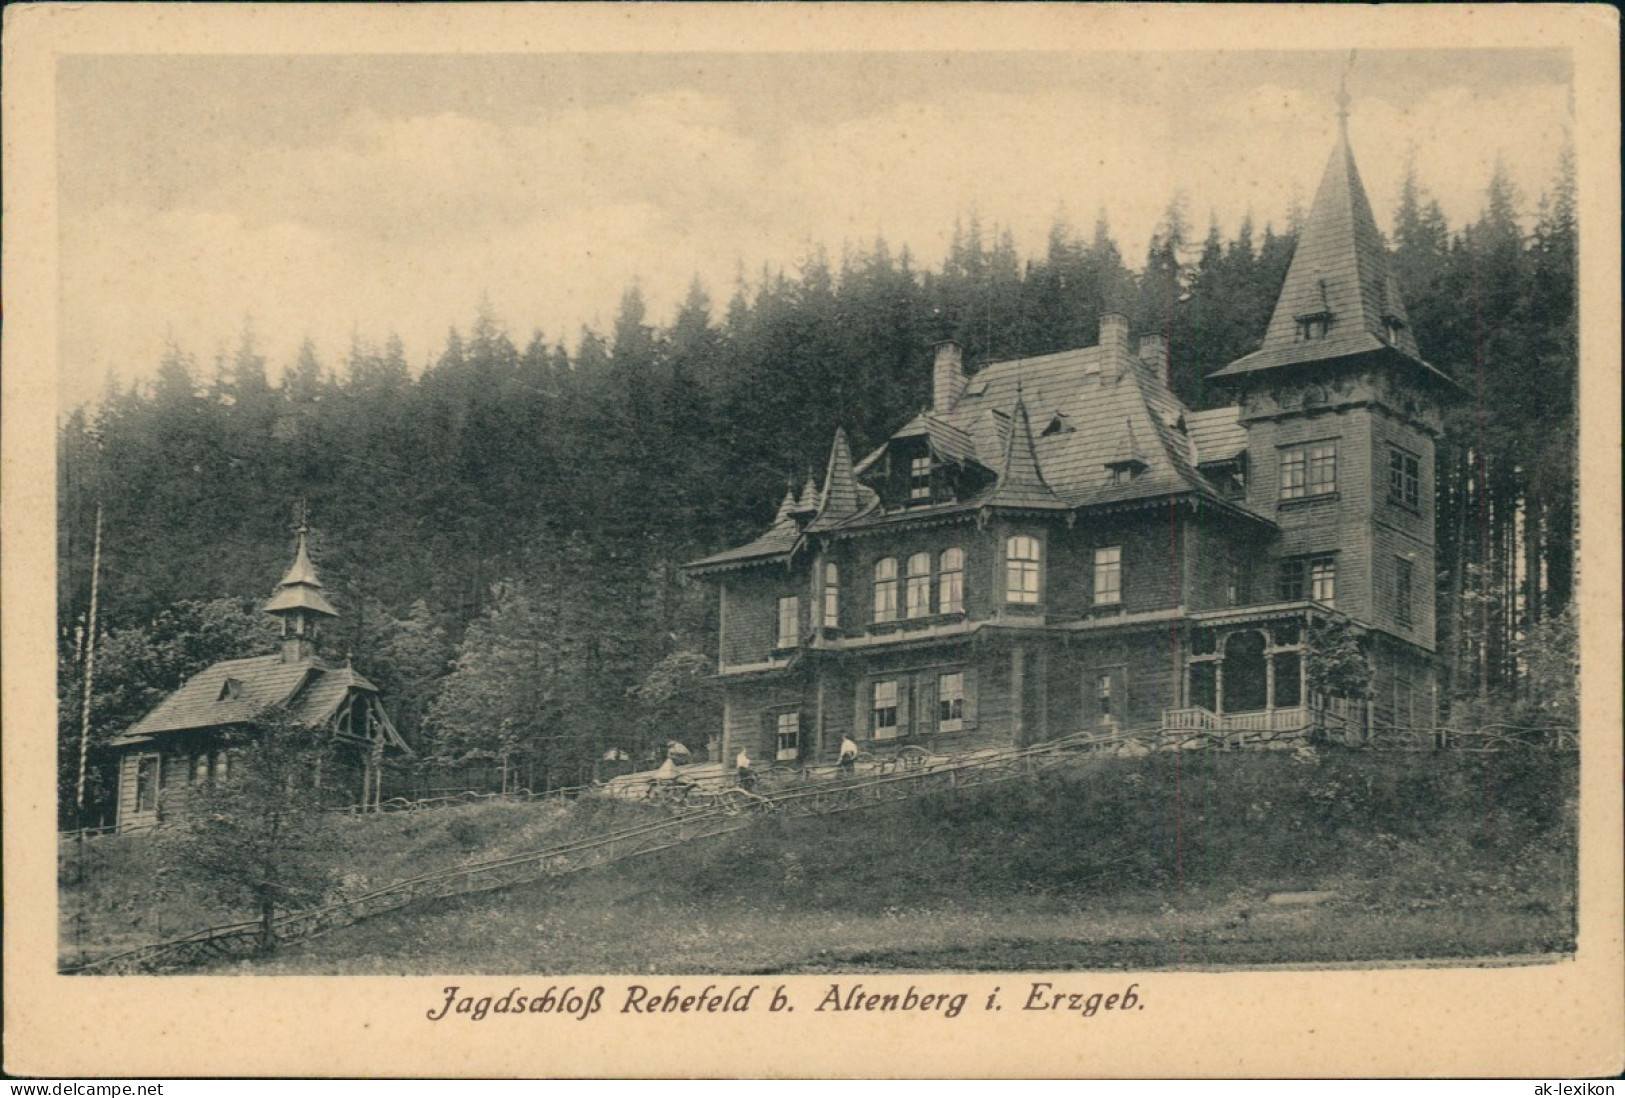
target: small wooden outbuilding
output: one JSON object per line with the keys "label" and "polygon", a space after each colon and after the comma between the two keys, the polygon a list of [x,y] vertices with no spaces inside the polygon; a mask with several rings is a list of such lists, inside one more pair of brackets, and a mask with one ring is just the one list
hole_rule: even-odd
{"label": "small wooden outbuilding", "polygon": [[412,753],[389,718],[376,687],[346,661],[338,665],[317,656],[316,645],[322,621],[339,616],[326,597],[309,555],[306,530],[301,526],[294,562],[263,609],[281,621],[280,649],[273,654],[219,662],[201,671],[110,744],[118,753],[117,825],[120,831],[149,827],[184,811],[190,791],[202,783],[229,780],[233,763],[227,733],[276,708],[305,725],[331,729],[346,787],[355,789],[353,804],[371,805],[380,800],[383,769]]}

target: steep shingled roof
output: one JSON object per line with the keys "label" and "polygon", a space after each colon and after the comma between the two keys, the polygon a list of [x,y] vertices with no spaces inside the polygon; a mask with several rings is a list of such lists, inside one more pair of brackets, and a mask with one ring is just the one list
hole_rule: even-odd
{"label": "steep shingled roof", "polygon": [[[821,511],[803,531],[782,514],[765,534],[749,543],[688,564],[690,570],[716,570],[787,559],[805,535],[939,519],[988,507],[1064,510],[1194,495],[1228,512],[1270,522],[1227,497],[1196,468],[1199,447],[1191,422],[1200,423],[1209,447],[1233,459],[1246,444],[1235,407],[1193,415],[1171,391],[1156,368],[1119,347],[1094,347],[988,364],[972,378],[952,411],[920,413],[897,431],[891,441],[926,436],[938,457],[981,466],[994,474],[993,484],[977,495],[951,502],[884,510],[875,492],[855,479],[886,452],[882,445],[854,467],[843,431],[832,449]],[[1034,415],[1047,424],[1060,414],[1071,429],[1040,436],[1031,429]],[[1111,476],[1126,446],[1137,474],[1127,479]],[[1217,460],[1205,452],[1199,460]]]}
{"label": "steep shingled roof", "polygon": [[1195,450],[1194,460],[1199,464],[1233,460],[1247,448],[1247,431],[1240,421],[1240,408],[1233,405],[1224,407],[1191,413],[1187,417],[1187,426],[1190,440]]}
{"label": "steep shingled roof", "polygon": [[844,429],[838,428],[832,446],[819,511],[807,528],[813,531],[826,529],[852,518],[865,511],[876,502],[874,493],[857,482],[850,449]]}
{"label": "steep shingled roof", "polygon": [[991,492],[981,501],[984,505],[1020,508],[1061,509],[1065,507],[1045,480],[1036,455],[1030,421],[1025,402],[1019,390],[1012,414],[1010,431],[1002,460],[998,468],[998,478]]}
{"label": "steep shingled roof", "polygon": [[[350,667],[334,667],[318,659],[284,662],[278,654],[218,662],[192,677],[132,727],[110,742],[116,747],[154,734],[245,723],[272,706],[286,705],[295,719],[312,726],[329,718],[352,688],[377,693],[377,688]],[[236,685],[228,690],[228,680]]]}
{"label": "steep shingled roof", "polygon": [[[1450,379],[1422,360],[1375,219],[1343,125],[1319,185],[1260,349],[1209,375],[1214,378],[1233,377],[1261,370],[1377,351],[1396,353],[1438,379]],[[1300,339],[1300,320],[1320,316],[1330,317],[1330,326],[1323,338]]]}

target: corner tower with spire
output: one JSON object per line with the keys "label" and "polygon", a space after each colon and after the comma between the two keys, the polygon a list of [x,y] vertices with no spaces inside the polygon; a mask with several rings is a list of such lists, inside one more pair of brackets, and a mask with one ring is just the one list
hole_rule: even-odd
{"label": "corner tower with spire", "polygon": [[1349,135],[1350,100],[1345,86],[1339,90],[1336,138],[1260,347],[1209,377],[1235,393],[1251,459],[1245,497],[1249,507],[1273,517],[1281,530],[1273,552],[1271,584],[1282,599],[1307,593],[1362,627],[1377,672],[1375,692],[1380,710],[1400,723],[1425,724],[1434,703],[1435,443],[1442,429],[1442,408],[1460,393],[1457,384],[1422,357],[1359,171]]}

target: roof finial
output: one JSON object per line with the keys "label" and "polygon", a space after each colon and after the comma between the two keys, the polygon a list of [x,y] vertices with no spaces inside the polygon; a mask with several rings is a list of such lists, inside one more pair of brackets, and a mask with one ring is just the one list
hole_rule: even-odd
{"label": "roof finial", "polygon": [[1348,91],[1348,76],[1355,62],[1356,51],[1351,50],[1341,76],[1339,89],[1336,100],[1338,109],[1339,130],[1346,135],[1349,110],[1350,98]]}

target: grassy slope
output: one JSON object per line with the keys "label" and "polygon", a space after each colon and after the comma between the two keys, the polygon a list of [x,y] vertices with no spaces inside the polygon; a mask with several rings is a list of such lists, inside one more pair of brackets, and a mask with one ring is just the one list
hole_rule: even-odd
{"label": "grassy slope", "polygon": [[[577,803],[530,803],[494,802],[372,817],[340,817],[335,820],[342,850],[336,867],[344,892],[352,895],[390,882],[466,863],[539,849],[608,828],[623,827],[660,816],[656,810],[623,802],[597,800]],[[178,886],[163,873],[160,845],[152,835],[101,836],[82,845],[63,843],[59,853],[61,959],[71,963],[83,952],[96,957],[211,926],[252,917],[247,913],[222,909],[198,889]]]}
{"label": "grassy slope", "polygon": [[[1328,753],[1312,764],[1277,753],[1090,759],[1043,778],[820,819],[761,821],[743,834],[565,879],[398,911],[284,951],[252,967],[286,972],[751,972],[859,969],[1049,969],[1247,963],[1292,963],[1543,953],[1573,948],[1573,762],[1550,756],[1381,756]],[[1271,893],[1333,889],[1337,897],[1318,906],[1270,903]]]}

